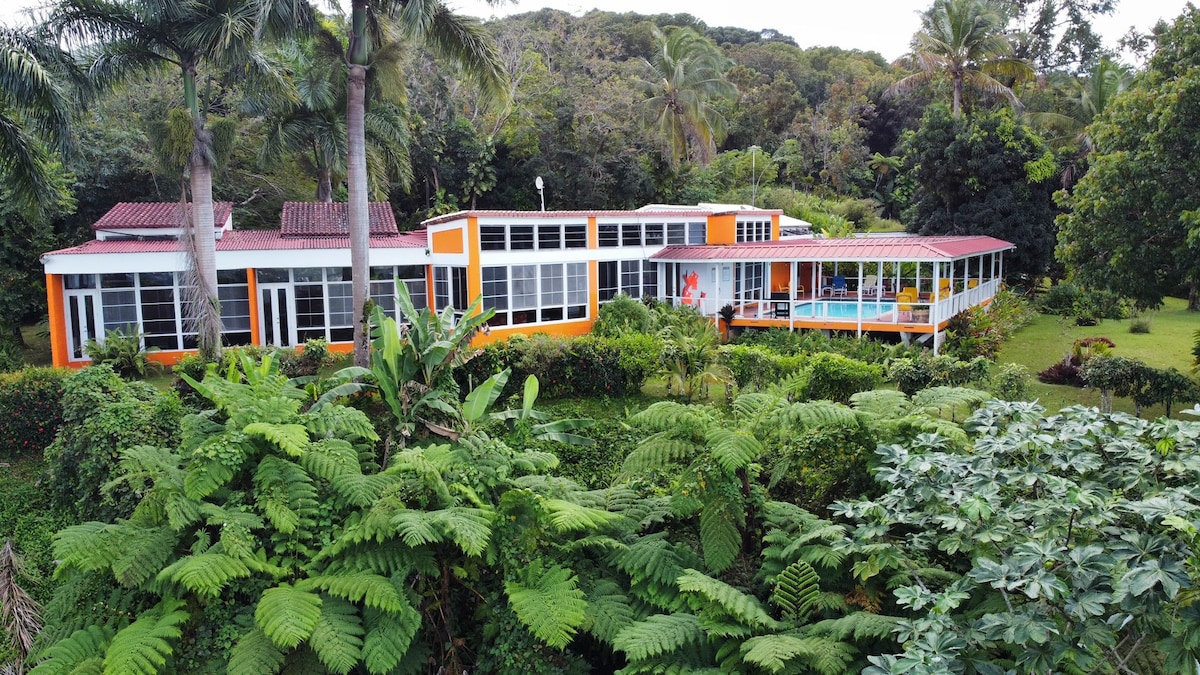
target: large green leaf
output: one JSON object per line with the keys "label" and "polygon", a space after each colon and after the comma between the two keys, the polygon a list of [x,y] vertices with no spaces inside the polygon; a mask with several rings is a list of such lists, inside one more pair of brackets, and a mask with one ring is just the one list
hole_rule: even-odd
{"label": "large green leaf", "polygon": [[263,592],[255,611],[255,623],[279,648],[290,650],[308,638],[320,617],[322,600],[319,595],[293,587],[286,582],[278,586],[267,589]]}

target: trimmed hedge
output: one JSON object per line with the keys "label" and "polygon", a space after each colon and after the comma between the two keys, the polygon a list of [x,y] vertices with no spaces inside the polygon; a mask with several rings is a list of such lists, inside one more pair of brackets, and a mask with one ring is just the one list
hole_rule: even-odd
{"label": "trimmed hedge", "polygon": [[53,439],[62,421],[63,380],[73,371],[57,368],[31,367],[11,373],[0,374],[0,427],[4,430],[0,435],[0,459],[11,459],[19,456],[38,455]]}
{"label": "trimmed hedge", "polygon": [[497,372],[509,368],[512,372],[502,398],[519,394],[528,375],[538,376],[541,395],[551,398],[590,396],[605,396],[620,397],[637,393],[647,378],[658,370],[662,345],[658,338],[643,334],[629,334],[618,337],[604,337],[589,335],[576,338],[559,338],[539,334],[528,338],[518,337],[487,345],[473,358],[454,372],[462,391],[469,390]]}

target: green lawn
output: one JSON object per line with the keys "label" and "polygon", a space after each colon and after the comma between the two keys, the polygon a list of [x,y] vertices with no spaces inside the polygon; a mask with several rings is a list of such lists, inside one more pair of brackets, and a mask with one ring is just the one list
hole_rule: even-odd
{"label": "green lawn", "polygon": [[[1070,319],[1042,314],[1030,325],[1020,330],[1005,346],[999,354],[998,361],[1018,363],[1025,366],[1032,376],[1062,359],[1077,339],[1094,336],[1106,336],[1116,344],[1113,355],[1136,359],[1160,369],[1172,367],[1186,373],[1192,372],[1193,333],[1200,328],[1200,314],[1187,311],[1185,300],[1169,298],[1162,310],[1152,314],[1151,332],[1147,334],[1130,334],[1128,320],[1105,320],[1096,326],[1076,327]],[[1096,390],[1044,384],[1034,380],[1031,397],[1037,399],[1051,411],[1075,404],[1099,406],[1100,396]],[[1113,409],[1133,413],[1133,402],[1126,399],[1113,399]],[[1143,417],[1157,417],[1164,413],[1162,406],[1143,410]],[[1172,416],[1179,417],[1178,410]]]}

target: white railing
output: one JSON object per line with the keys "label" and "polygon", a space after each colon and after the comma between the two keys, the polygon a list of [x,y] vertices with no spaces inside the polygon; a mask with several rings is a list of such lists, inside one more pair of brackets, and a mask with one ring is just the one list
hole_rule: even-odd
{"label": "white railing", "polygon": [[[662,299],[675,305],[691,304],[703,315],[715,317],[720,309],[728,304],[733,305],[736,319],[788,319],[790,323],[818,320],[903,324],[938,325],[956,314],[972,307],[980,305],[998,293],[1001,282],[998,278],[980,283],[977,287],[960,290],[941,300],[934,298],[919,302],[897,303],[894,297],[878,298],[871,296],[852,297],[804,296],[781,299],[743,300],[730,297],[718,298],[710,296],[692,299],[686,304],[681,296],[669,296]],[[792,309],[789,316],[779,316],[775,310],[776,303],[784,303]],[[901,312],[900,306],[910,308]]]}

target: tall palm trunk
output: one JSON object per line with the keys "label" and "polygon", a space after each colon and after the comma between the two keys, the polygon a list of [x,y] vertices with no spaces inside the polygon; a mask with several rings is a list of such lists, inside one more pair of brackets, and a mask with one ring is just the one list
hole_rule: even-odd
{"label": "tall palm trunk", "polygon": [[194,129],[194,145],[189,161],[189,175],[191,194],[191,236],[193,240],[189,248],[194,259],[198,288],[192,303],[191,316],[195,323],[199,351],[206,359],[217,360],[220,352],[220,315],[215,258],[214,216],[212,190],[211,134],[205,129],[196,92],[194,66],[184,66],[184,85],[185,101],[191,115]]}
{"label": "tall palm trunk", "polygon": [[320,167],[317,171],[317,184],[316,201],[324,203],[329,203],[333,201],[332,196],[332,172],[330,168],[326,167]]}
{"label": "tall palm trunk", "polygon": [[366,29],[367,8],[365,0],[354,0],[352,7],[352,25],[347,102],[347,146],[348,150],[347,173],[348,202],[347,223],[349,232],[352,270],[352,298],[354,318],[354,363],[365,368],[369,365],[369,332],[367,328],[366,304],[369,297],[369,230],[367,174],[365,150],[365,83],[370,49]]}

